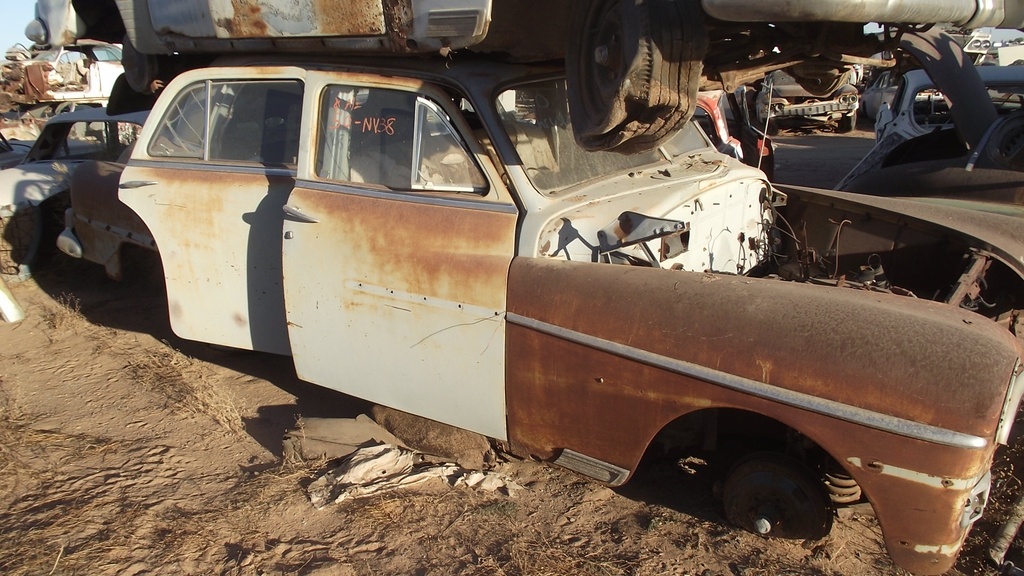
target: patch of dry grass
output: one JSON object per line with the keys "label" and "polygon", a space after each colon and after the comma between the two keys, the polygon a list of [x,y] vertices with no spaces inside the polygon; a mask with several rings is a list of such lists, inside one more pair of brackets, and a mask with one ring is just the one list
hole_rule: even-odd
{"label": "patch of dry grass", "polygon": [[24,428],[26,422],[23,414],[10,400],[0,388],[0,480],[0,491],[5,494],[9,491],[8,482],[14,482],[16,474],[15,468],[19,463],[20,459],[16,450],[22,440],[18,436],[17,431]]}
{"label": "patch of dry grass", "polygon": [[527,528],[520,532],[509,544],[510,563],[517,573],[541,576],[560,576],[566,574],[574,574],[582,576],[618,576],[632,573],[633,559],[605,555],[588,547],[575,547],[552,541],[539,532]]}
{"label": "patch of dry grass", "polygon": [[[114,492],[88,491],[69,493],[26,509],[0,515],[0,574],[7,576],[37,576],[41,574],[73,574],[112,573],[100,567],[126,567],[143,559],[147,565],[173,570],[185,558],[208,558],[211,563],[203,566],[213,574],[221,556],[208,554],[222,549],[226,543],[241,543],[257,557],[270,552],[264,549],[269,537],[262,527],[268,511],[287,492],[295,492],[300,472],[282,472],[265,473],[224,490],[219,498],[192,502],[187,505],[151,510],[138,499],[119,497]],[[59,492],[61,487],[53,483],[46,491]]]}
{"label": "patch of dry grass", "polygon": [[219,387],[208,381],[200,363],[172,348],[160,348],[151,350],[137,350],[126,353],[126,371],[140,385],[166,398],[169,406],[197,415],[209,417],[229,432],[239,434],[244,432],[241,415],[232,398]]}
{"label": "patch of dry grass", "polygon": [[[228,542],[265,542],[268,537],[263,528],[268,511],[288,495],[296,492],[302,479],[310,475],[309,469],[283,466],[238,481],[217,491],[216,497],[193,501],[183,505],[152,509],[147,490],[136,491],[131,479],[123,487],[105,483],[72,483],[47,459],[55,452],[84,452],[103,444],[103,439],[32,430],[24,417],[0,394],[0,453],[3,477],[19,477],[21,488],[31,488],[6,510],[0,511],[0,575],[25,576],[112,573],[114,567],[128,567],[141,560],[150,565],[172,570],[185,558],[203,558]],[[130,444],[108,441],[114,448],[129,449]],[[111,468],[112,479],[121,477],[116,468]],[[213,564],[203,568],[213,570]]]}
{"label": "patch of dry grass", "polygon": [[43,315],[43,321],[51,330],[56,337],[69,333],[81,331],[85,328],[93,325],[82,315],[80,299],[72,294],[63,293],[57,297],[52,306],[48,306]]}
{"label": "patch of dry grass", "polygon": [[34,475],[37,470],[51,466],[54,461],[66,453],[80,454],[86,451],[107,447],[112,440],[84,435],[74,435],[46,430],[38,430],[31,427],[31,417],[23,412],[7,395],[0,387],[0,496],[6,496],[12,488],[22,477]]}
{"label": "patch of dry grass", "polygon": [[[134,380],[146,388],[164,396],[169,405],[195,415],[206,415],[232,433],[243,433],[241,416],[232,398],[218,387],[208,381],[200,363],[172,348],[168,347],[149,350],[141,348],[120,349],[116,352],[125,358],[127,370]],[[43,313],[43,321],[51,330],[51,341],[70,333],[80,334],[89,333],[107,341],[116,338],[116,331],[103,332],[101,328],[94,325],[82,314],[80,300],[72,294],[61,293]]]}
{"label": "patch of dry grass", "polygon": [[243,480],[226,490],[217,499],[202,502],[188,508],[176,507],[165,510],[160,513],[155,524],[159,527],[152,544],[151,555],[167,567],[182,557],[199,557],[211,549],[211,542],[228,543],[257,558],[263,555],[266,542],[273,540],[266,530],[268,513],[277,504],[301,490],[300,484],[311,475],[310,469],[280,466]]}
{"label": "patch of dry grass", "polygon": [[[134,544],[135,536],[132,526],[142,511],[133,503],[89,496],[89,494],[74,494],[47,505],[19,513],[17,517],[1,515],[4,527],[0,529],[0,536],[5,544],[0,547],[0,572],[7,576],[38,576],[42,574],[88,574],[98,567],[119,557],[125,557]],[[61,513],[53,513],[57,507]]]}

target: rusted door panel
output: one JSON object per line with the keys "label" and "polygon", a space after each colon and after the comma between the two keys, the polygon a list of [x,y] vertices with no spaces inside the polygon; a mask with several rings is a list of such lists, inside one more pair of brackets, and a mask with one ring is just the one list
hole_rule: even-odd
{"label": "rusted door panel", "polygon": [[[140,216],[155,238],[164,268],[171,325],[175,333],[183,338],[232,347],[284,354],[289,354],[280,265],[282,207],[295,179],[284,170],[276,172],[254,167],[222,171],[204,168],[199,164],[171,163],[144,165],[137,163],[126,167],[121,179],[120,199]],[[135,183],[136,188],[125,188],[125,183]]]}
{"label": "rusted door panel", "polygon": [[[510,271],[509,312],[624,346],[781,388],[904,419],[986,438],[993,437],[1017,354],[1013,335],[972,313],[929,302],[890,295],[780,281],[670,271],[624,266],[603,266],[539,259],[516,259]],[[524,362],[539,364],[537,374],[556,369],[561,358],[519,356],[510,354],[509,365],[514,368]],[[524,384],[510,379],[510,388]]]}
{"label": "rusted door panel", "polygon": [[361,190],[339,185],[314,187],[298,185],[287,203],[318,222],[284,221],[284,272],[289,332],[297,374],[305,380],[376,402],[497,438],[505,438],[504,382],[504,310],[508,266],[513,254],[516,219],[515,207],[449,194],[407,194]]}

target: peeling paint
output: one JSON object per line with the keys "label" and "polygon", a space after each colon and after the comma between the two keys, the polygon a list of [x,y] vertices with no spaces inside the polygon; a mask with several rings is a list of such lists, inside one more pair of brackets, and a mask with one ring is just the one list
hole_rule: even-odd
{"label": "peeling paint", "polygon": [[853,466],[857,468],[879,474],[898,478],[933,488],[965,491],[974,487],[979,481],[980,477],[966,478],[950,478],[931,475],[874,461],[865,464],[860,457],[850,457],[845,460]]}

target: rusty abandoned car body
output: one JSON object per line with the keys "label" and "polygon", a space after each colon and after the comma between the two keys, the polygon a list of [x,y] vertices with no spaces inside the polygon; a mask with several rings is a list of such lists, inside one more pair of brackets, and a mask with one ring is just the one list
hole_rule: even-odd
{"label": "rusty abandoned car body", "polygon": [[31,59],[20,61],[9,61],[0,65],[0,112],[15,110],[27,116],[37,118],[71,110],[80,105],[99,107],[107,104],[116,78],[124,72],[120,62],[122,55],[120,47],[111,44],[83,41],[71,46],[59,46],[36,52]]}
{"label": "rusty abandoned car body", "polygon": [[129,81],[140,91],[183,61],[229,53],[264,53],[278,51],[319,54],[338,53],[450,54],[461,49],[501,56],[519,62],[566,59],[573,127],[584,146],[589,150],[649,151],[668,140],[691,116],[699,90],[724,89],[729,92],[783,68],[816,96],[828,95],[847,82],[854,64],[879,63],[872,55],[897,46],[899,34],[865,35],[865,23],[886,22],[894,32],[909,30],[920,24],[949,23],[967,28],[1024,28],[1024,6],[1020,0],[889,0],[885,1],[809,0],[776,3],[762,0],[646,0],[642,1],[594,0],[543,2],[536,0],[366,0],[347,2],[297,2],[293,0],[174,0],[37,0],[38,19],[29,24],[28,36],[39,43],[66,44],[82,38],[124,43]]}
{"label": "rusty abandoned car body", "polygon": [[574,141],[562,68],[486,61],[305,61],[240,57],[177,76],[162,93],[119,180],[119,197],[149,229],[163,264],[172,329],[182,338],[289,355],[303,380],[487,436],[511,453],[556,463],[611,485],[624,484],[653,443],[691,450],[746,447],[725,479],[724,506],[728,519],[750,530],[785,537],[821,537],[831,528],[835,504],[869,500],[877,514],[889,552],[900,565],[919,574],[949,570],[969,529],[985,507],[994,450],[1007,439],[1024,387],[1016,316],[1024,289],[1024,252],[1019,237],[973,212],[974,227],[963,233],[949,228],[962,215],[957,210],[834,192],[773,188],[761,172],[721,153],[690,123],[651,154],[588,153]]}
{"label": "rusty abandoned car body", "polygon": [[824,95],[811,92],[804,88],[792,77],[782,71],[774,71],[765,78],[757,98],[756,112],[758,123],[766,128],[769,133],[776,132],[780,125],[813,126],[825,126],[834,127],[838,132],[847,133],[855,129],[859,106],[857,88],[848,82],[839,86],[833,92]]}
{"label": "rusty abandoned car body", "polygon": [[145,116],[144,112],[109,116],[104,109],[85,107],[59,115],[48,120],[39,136],[21,162],[0,172],[0,274],[28,278],[38,257],[52,248],[68,201],[71,177],[80,165],[91,160],[112,160],[118,158],[134,140]]}
{"label": "rusty abandoned car body", "polygon": [[121,280],[123,276],[123,261],[126,251],[135,247],[155,251],[156,247],[151,234],[138,216],[118,199],[118,183],[127,158],[122,161],[108,161],[98,160],[83,162],[71,174],[70,193],[71,206],[66,209],[64,216],[65,229],[57,237],[57,247],[67,255],[103,265],[107,276],[115,280]]}

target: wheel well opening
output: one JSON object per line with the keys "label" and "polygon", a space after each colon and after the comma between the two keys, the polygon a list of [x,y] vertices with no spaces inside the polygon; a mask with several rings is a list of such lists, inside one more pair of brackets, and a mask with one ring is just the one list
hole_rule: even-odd
{"label": "wheel well opening", "polygon": [[134,285],[140,285],[158,287],[162,289],[164,278],[161,255],[155,250],[132,244],[128,242],[123,242],[120,247],[120,259],[121,277],[119,281]]}
{"label": "wheel well opening", "polygon": [[785,423],[756,412],[729,408],[709,408],[688,413],[675,419],[662,428],[649,445],[641,465],[649,470],[653,467],[661,470],[681,468],[690,473],[698,469],[706,469],[717,497],[721,495],[721,484],[739,462],[755,454],[778,454],[797,462],[822,483],[833,504],[840,507],[864,503],[866,499],[858,485],[832,455],[810,438]]}
{"label": "wheel well opening", "polygon": [[705,452],[721,452],[742,454],[747,452],[768,450],[789,452],[787,446],[793,439],[796,431],[781,422],[755,412],[726,408],[709,408],[688,413],[675,419],[662,428],[652,441],[648,451],[657,450],[663,453],[698,450]]}

